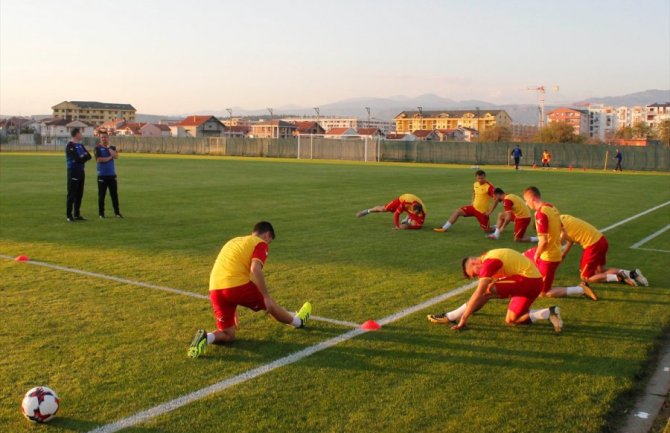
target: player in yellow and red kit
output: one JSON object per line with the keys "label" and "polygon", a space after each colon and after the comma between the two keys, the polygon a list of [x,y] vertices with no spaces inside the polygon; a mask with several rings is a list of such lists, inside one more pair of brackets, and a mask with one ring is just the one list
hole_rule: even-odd
{"label": "player in yellow and red kit", "polygon": [[234,340],[237,323],[236,306],[243,306],[254,311],[264,310],[278,321],[301,329],[311,314],[311,304],[307,301],[296,314],[292,314],[277,304],[267,291],[263,270],[268,253],[269,245],[275,238],[275,231],[269,222],[262,221],[254,226],[252,234],[231,239],[222,248],[216,260],[210,275],[209,291],[210,299],[215,315],[217,330],[209,333],[202,329],[197,331],[188,351],[188,357],[197,358],[205,352],[207,345],[229,343]]}
{"label": "player in yellow and red kit", "polygon": [[490,182],[486,180],[486,173],[482,170],[478,170],[475,174],[476,180],[473,186],[473,200],[471,205],[461,207],[454,212],[446,223],[442,227],[432,229],[437,232],[445,232],[457,221],[459,217],[475,217],[478,221],[483,231],[490,232],[489,221],[490,215],[496,207],[498,202],[493,200],[495,187]]}
{"label": "player in yellow and red kit", "polygon": [[583,248],[580,264],[580,279],[585,283],[624,282],[632,286],[642,285],[648,287],[648,281],[638,269],[605,268],[608,243],[604,235],[592,225],[574,216],[562,214],[560,218],[562,223],[562,240],[566,243],[562,253],[563,260],[567,255],[575,242]]}
{"label": "player in yellow and red kit", "polygon": [[492,234],[488,236],[490,239],[497,240],[504,229],[510,222],[514,222],[514,240],[517,242],[535,242],[539,239],[535,237],[529,237],[525,236],[526,231],[531,221],[530,211],[524,202],[523,199],[513,194],[507,194],[500,188],[495,188],[494,195],[497,202],[503,202],[504,212],[499,213],[495,230]]}
{"label": "player in yellow and red kit", "polygon": [[563,324],[560,315],[559,307],[554,306],[538,310],[531,310],[530,307],[541,292],[543,281],[542,276],[533,262],[520,253],[510,249],[503,248],[491,250],[478,257],[466,257],[462,262],[463,273],[468,278],[479,278],[478,286],[467,302],[455,310],[435,315],[428,315],[428,320],[434,323],[453,324],[452,329],[458,330],[465,327],[470,316],[481,308],[492,298],[510,298],[505,320],[510,325],[534,323],[538,320],[549,320],[553,324],[556,333],[560,333]]}
{"label": "player in yellow and red kit", "polygon": [[[360,218],[372,213],[385,212],[392,212],[394,215],[394,224],[396,229],[420,229],[423,225],[426,215],[426,209],[421,199],[415,195],[407,193],[401,195],[387,204],[377,206],[358,212],[356,216]],[[400,217],[403,213],[407,213],[407,217],[400,222]]]}

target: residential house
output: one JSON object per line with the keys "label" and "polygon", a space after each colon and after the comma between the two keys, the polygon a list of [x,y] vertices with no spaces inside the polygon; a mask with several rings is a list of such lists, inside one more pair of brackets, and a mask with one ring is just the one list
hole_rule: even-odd
{"label": "residential house", "polygon": [[140,134],[145,137],[162,137],[171,136],[171,131],[170,127],[166,124],[156,123],[145,123],[139,130]]}
{"label": "residential house", "polygon": [[217,137],[224,136],[225,126],[219,119],[211,115],[193,115],[187,117],[177,124],[177,135],[171,126],[172,135],[190,137]]}
{"label": "residential house", "polygon": [[415,141],[418,139],[417,138],[414,134],[410,133],[388,133],[390,134],[386,134],[385,139],[391,141]]}
{"label": "residential house", "polygon": [[120,118],[116,118],[105,122],[96,129],[98,133],[106,133],[110,135],[116,135],[116,131],[121,129],[126,126],[127,120]]}
{"label": "residential house", "polygon": [[139,136],[143,135],[142,132],[142,127],[146,125],[146,123],[131,122],[127,122],[122,128],[116,130],[116,135],[121,136]]}
{"label": "residential house", "polygon": [[10,117],[5,119],[0,120],[0,134],[5,135],[15,135],[19,133],[23,129],[27,127],[27,125],[34,121],[31,119],[20,117]]}
{"label": "residential house", "polygon": [[370,139],[371,138],[383,138],[384,134],[379,128],[373,127],[361,127],[356,129],[357,134],[361,137]]}
{"label": "residential house", "polygon": [[80,120],[88,124],[99,126],[106,122],[117,118],[121,118],[131,122],[135,120],[136,109],[131,104],[123,104],[92,101],[64,101],[52,107],[54,117],[69,118],[76,120]]}
{"label": "residential house", "polygon": [[71,138],[71,133],[74,128],[80,128],[83,137],[94,137],[94,127],[82,121],[62,118],[55,118],[53,119],[47,119],[41,123],[40,130],[44,144],[66,144]]}
{"label": "residential house", "polygon": [[463,140],[469,142],[476,140],[479,136],[479,131],[473,128],[465,127],[461,127],[457,129],[459,130],[459,131],[463,136]]}
{"label": "residential house", "polygon": [[569,107],[560,107],[547,113],[547,124],[556,123],[565,123],[573,126],[575,134],[589,136],[589,128],[590,116],[589,111],[585,110],[568,108]]}
{"label": "residential house", "polygon": [[670,119],[670,102],[664,103],[655,103],[645,106],[645,119],[646,123],[649,127],[653,129],[657,127],[664,120]]}
{"label": "residential house", "polygon": [[437,141],[441,139],[435,130],[416,130],[412,132],[417,138],[417,140],[424,141]]}
{"label": "residential house", "polygon": [[297,129],[296,124],[282,120],[270,120],[268,121],[262,121],[251,125],[251,136],[255,138],[288,138],[292,137]]}
{"label": "residential house", "polygon": [[462,130],[456,128],[451,129],[439,129],[434,132],[438,135],[440,141],[465,141],[465,136]]}
{"label": "residential house", "polygon": [[395,117],[396,129],[396,133],[404,133],[422,130],[454,129],[461,127],[465,127],[474,129],[478,131],[483,131],[496,126],[511,127],[512,120],[505,110],[476,110],[445,110],[403,111]]}
{"label": "residential house", "polygon": [[314,121],[297,121],[293,122],[296,126],[295,135],[323,135],[326,131],[318,122]]}
{"label": "residential house", "polygon": [[238,124],[231,126],[227,126],[224,135],[227,137],[245,137],[250,134],[252,128],[248,125],[242,124]]}
{"label": "residential house", "polygon": [[326,138],[334,138],[338,139],[349,138],[353,138],[358,136],[357,130],[353,128],[341,127],[332,128],[325,133],[324,136]]}

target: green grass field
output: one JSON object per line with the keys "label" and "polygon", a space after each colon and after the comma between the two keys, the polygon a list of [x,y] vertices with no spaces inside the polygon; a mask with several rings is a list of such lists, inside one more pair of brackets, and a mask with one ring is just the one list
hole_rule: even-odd
{"label": "green grass field", "polygon": [[[384,317],[466,284],[460,272],[460,258],[496,247],[525,248],[512,242],[509,228],[498,243],[485,239],[474,219],[462,219],[446,234],[435,234],[429,229],[442,223],[454,209],[469,202],[475,171],[466,167],[392,164],[326,163],[206,157],[156,157],[125,155],[117,162],[123,220],[98,220],[95,169],[90,163],[82,213],[89,221],[73,224],[65,223],[65,164],[62,155],[0,155],[0,255],[25,254],[38,261],[206,294],[210,269],[225,240],[248,232],[257,220],[271,220],[277,232],[265,273],[275,299],[294,310],[306,300],[313,302],[315,315],[359,323]],[[271,372],[125,430],[129,432],[462,432],[604,432],[615,428],[647,369],[647,360],[670,325],[670,253],[628,248],[670,221],[670,205],[606,232],[610,244],[609,265],[642,268],[652,287],[634,288],[618,284],[596,285],[599,302],[578,298],[536,301],[535,306],[560,305],[566,325],[563,335],[556,337],[548,323],[514,329],[503,324],[507,301],[493,301],[470,320],[468,329],[459,333],[428,323],[424,316],[463,304],[469,292]],[[210,348],[206,356],[194,361],[185,354],[195,329],[214,325],[209,301],[3,259],[0,263],[0,349],[0,432],[48,431],[23,419],[18,408],[24,392],[35,385],[47,385],[57,391],[62,400],[59,415],[47,428],[49,432],[85,432],[236,375],[347,332],[351,328],[313,321],[305,331],[278,324],[263,315],[241,310],[239,340],[230,346]],[[578,216],[602,228],[670,200],[670,178],[667,174],[512,170],[485,166],[492,183],[514,193],[535,184],[561,212]],[[355,211],[388,201],[404,192],[416,193],[427,204],[427,230],[405,232],[393,231],[391,214],[377,214],[356,220]],[[577,245],[558,271],[556,285],[577,283],[580,249]],[[670,231],[642,246],[670,251]]]}

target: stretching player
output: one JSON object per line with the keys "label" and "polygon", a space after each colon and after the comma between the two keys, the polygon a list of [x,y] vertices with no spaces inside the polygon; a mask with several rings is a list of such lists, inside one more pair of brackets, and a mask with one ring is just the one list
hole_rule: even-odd
{"label": "stretching player", "polygon": [[538,239],[538,244],[536,248],[532,249],[533,253],[532,261],[535,263],[543,278],[542,296],[553,297],[559,297],[566,296],[564,288],[558,288],[552,291],[552,287],[556,271],[561,262],[561,224],[559,211],[553,205],[542,200],[540,191],[537,187],[531,186],[525,189],[523,194],[525,202],[530,209],[535,210],[535,222]]}
{"label": "stretching player", "polygon": [[517,242],[538,242],[538,237],[526,237],[525,233],[531,221],[530,211],[522,199],[516,195],[512,194],[507,194],[500,188],[495,188],[494,193],[495,201],[503,203],[504,211],[499,213],[496,226],[494,233],[488,236],[490,239],[497,240],[506,226],[513,221],[514,223],[514,240]]}
{"label": "stretching player", "polygon": [[307,301],[296,314],[290,313],[276,303],[266,289],[263,269],[268,253],[268,246],[276,237],[271,223],[263,221],[256,224],[251,235],[239,237],[229,240],[220,251],[210,275],[210,299],[215,315],[218,330],[208,333],[202,329],[197,331],[188,351],[188,356],[196,358],[204,353],[208,344],[221,344],[234,341],[237,324],[236,308],[239,304],[254,311],[265,310],[279,322],[300,328],[304,326],[311,313],[311,304]]}
{"label": "stretching player", "polygon": [[[396,229],[418,229],[422,228],[426,215],[426,209],[420,198],[412,194],[406,193],[393,200],[385,205],[381,205],[358,212],[356,216],[360,218],[372,213],[385,212],[394,212],[394,224]],[[407,213],[407,217],[401,222],[399,216],[404,213]]]}
{"label": "stretching player", "polygon": [[[478,221],[483,231],[490,232],[489,221],[490,215],[496,207],[498,202],[493,200],[494,194],[494,186],[486,180],[486,174],[483,170],[479,170],[475,173],[476,181],[473,185],[473,198],[472,205],[464,206],[456,210],[442,227],[432,229],[437,232],[445,232],[457,221],[459,217],[475,217]],[[493,202],[493,206],[491,208],[491,202]]]}
{"label": "stretching player", "polygon": [[574,243],[578,243],[583,249],[580,265],[580,277],[584,283],[595,283],[624,282],[632,286],[648,286],[648,282],[639,269],[628,270],[617,268],[605,268],[608,243],[604,235],[593,226],[585,221],[570,215],[561,214],[560,218],[562,225],[562,239],[565,243],[562,255],[562,260],[566,257]]}
{"label": "stretching player", "polygon": [[531,310],[530,306],[540,294],[542,289],[542,277],[535,265],[526,257],[511,249],[504,248],[491,250],[479,257],[466,257],[462,262],[463,273],[468,278],[479,278],[478,286],[468,301],[455,310],[436,315],[428,315],[428,320],[434,323],[453,324],[452,329],[458,330],[465,327],[470,316],[481,308],[492,298],[510,298],[505,320],[508,325],[530,324],[540,320],[548,320],[553,324],[556,334],[560,333],[563,325],[559,308],[555,306],[538,310]]}

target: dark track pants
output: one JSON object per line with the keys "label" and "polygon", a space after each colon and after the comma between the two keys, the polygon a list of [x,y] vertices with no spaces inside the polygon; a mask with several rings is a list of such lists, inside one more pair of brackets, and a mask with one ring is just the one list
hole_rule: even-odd
{"label": "dark track pants", "polygon": [[80,216],[80,209],[84,191],[85,175],[84,171],[68,169],[67,172],[67,187],[66,210],[66,217],[71,218]]}
{"label": "dark track pants", "polygon": [[116,176],[98,176],[98,201],[99,215],[104,215],[105,201],[107,189],[109,189],[110,194],[115,214],[120,214],[119,205],[117,183]]}

